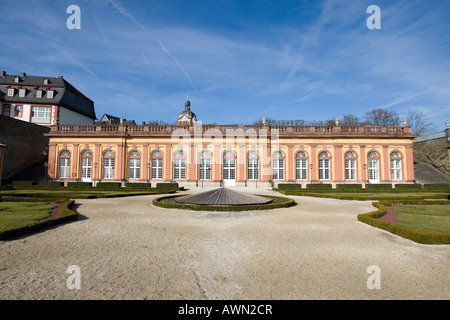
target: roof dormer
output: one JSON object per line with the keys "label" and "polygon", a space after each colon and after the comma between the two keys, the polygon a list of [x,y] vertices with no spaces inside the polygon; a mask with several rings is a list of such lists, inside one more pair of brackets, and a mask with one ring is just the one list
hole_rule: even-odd
{"label": "roof dormer", "polygon": [[43,90],[41,88],[37,88],[35,91],[35,97],[38,98],[42,98],[43,94]]}
{"label": "roof dormer", "polygon": [[10,97],[14,96],[15,94],[15,88],[13,87],[8,87],[7,90],[7,96]]}
{"label": "roof dormer", "polygon": [[26,93],[27,89],[25,88],[19,88],[19,97],[25,97],[26,95]]}
{"label": "roof dormer", "polygon": [[19,76],[15,76],[14,78],[14,82],[17,83],[21,82],[20,81],[20,77]]}
{"label": "roof dormer", "polygon": [[48,91],[47,89],[46,97],[52,99],[54,96],[54,91],[53,89],[49,89]]}

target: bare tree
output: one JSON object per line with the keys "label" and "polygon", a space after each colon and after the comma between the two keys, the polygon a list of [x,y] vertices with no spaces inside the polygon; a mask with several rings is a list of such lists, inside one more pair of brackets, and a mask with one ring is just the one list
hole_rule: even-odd
{"label": "bare tree", "polygon": [[412,133],[416,135],[422,135],[433,132],[438,130],[435,127],[429,120],[424,113],[425,112],[416,112],[410,111],[407,116],[406,118],[408,121],[408,125],[411,126]]}
{"label": "bare tree", "polygon": [[361,122],[358,116],[350,114],[345,114],[344,113],[343,118],[340,122],[340,125],[349,126],[358,126],[362,123]]}
{"label": "bare tree", "polygon": [[398,126],[400,122],[400,118],[398,114],[394,111],[390,111],[385,109],[380,108],[376,108],[372,110],[367,112],[366,112],[365,116],[366,122],[369,125],[382,126]]}

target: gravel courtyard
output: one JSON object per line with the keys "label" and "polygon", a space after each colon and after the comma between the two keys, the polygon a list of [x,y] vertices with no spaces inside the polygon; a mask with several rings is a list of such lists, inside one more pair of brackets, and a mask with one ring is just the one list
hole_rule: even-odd
{"label": "gravel courtyard", "polygon": [[[374,211],[370,201],[349,201],[291,196],[299,205],[290,208],[229,214],[168,209],[154,207],[151,202],[156,196],[133,197],[76,201],[80,220],[62,225],[32,235],[9,241],[0,241],[0,299],[257,299],[450,299],[450,245],[421,245],[357,221],[356,214]],[[78,266],[81,274],[81,288],[69,290],[66,283],[71,274],[65,272],[72,265]],[[368,289],[366,282],[371,275],[366,269],[373,265],[380,267],[380,289]],[[249,190],[261,194],[279,194],[271,191]]]}

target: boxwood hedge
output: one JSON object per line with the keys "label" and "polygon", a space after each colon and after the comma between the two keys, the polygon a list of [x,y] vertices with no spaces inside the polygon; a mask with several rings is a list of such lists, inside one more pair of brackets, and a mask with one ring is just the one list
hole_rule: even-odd
{"label": "boxwood hedge", "polygon": [[[390,205],[394,202],[374,202],[373,205],[378,209],[375,211],[357,215],[358,222],[359,221],[381,229],[385,230],[402,237],[423,244],[450,244],[450,233],[436,233],[424,232],[408,228],[404,226],[390,223],[379,219],[386,213],[386,206]],[[416,200],[415,204],[438,204],[434,201],[423,201]],[[411,202],[407,203],[411,205]],[[446,202],[447,205],[450,202]]]}
{"label": "boxwood hedge", "polygon": [[165,202],[162,200],[169,199],[173,199],[181,195],[177,195],[175,196],[167,196],[153,199],[153,205],[165,208],[181,209],[185,209],[199,211],[240,211],[259,210],[263,210],[281,208],[290,207],[296,205],[295,200],[289,198],[263,195],[260,196],[270,198],[274,201],[266,204],[246,205],[198,205],[181,203],[171,202]]}

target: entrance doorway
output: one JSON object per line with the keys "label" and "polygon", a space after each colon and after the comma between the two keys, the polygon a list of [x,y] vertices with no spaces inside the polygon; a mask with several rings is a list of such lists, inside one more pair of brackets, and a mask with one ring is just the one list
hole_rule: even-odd
{"label": "entrance doorway", "polygon": [[379,183],[379,156],[377,152],[373,151],[368,154],[368,178],[369,183]]}
{"label": "entrance doorway", "polygon": [[234,152],[230,151],[226,151],[224,154],[223,161],[223,185],[226,186],[235,186],[236,182],[236,156]]}

